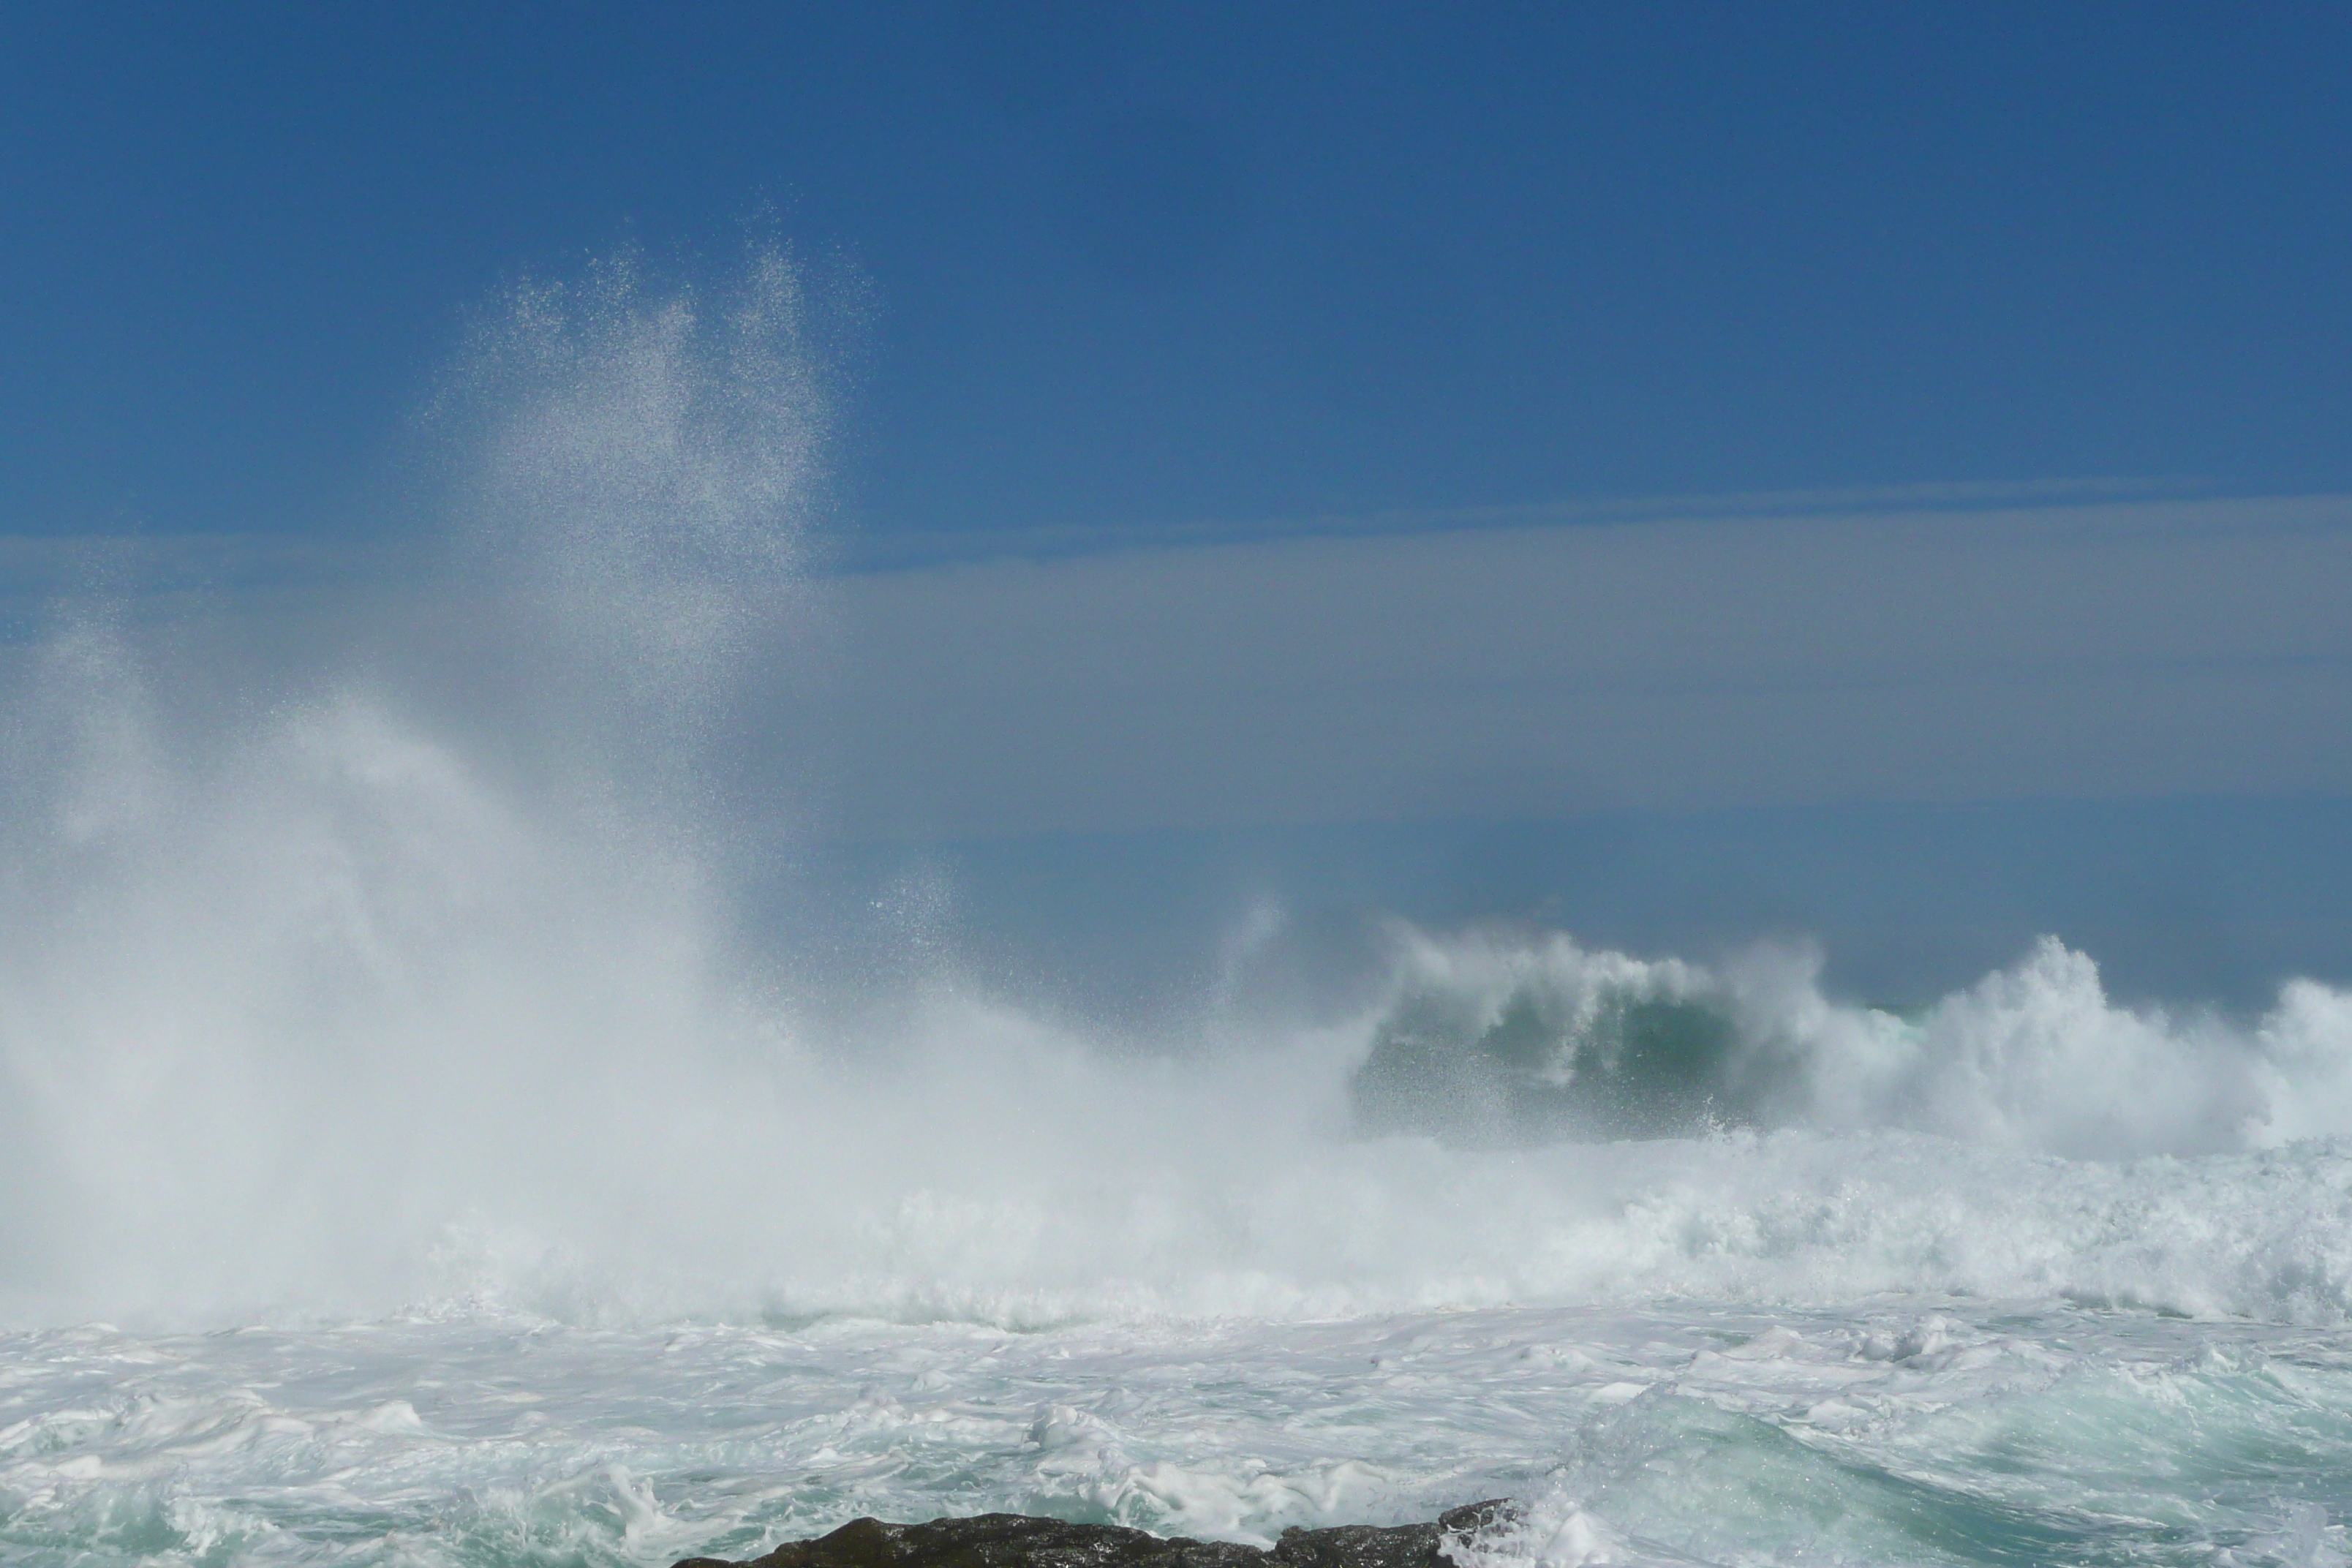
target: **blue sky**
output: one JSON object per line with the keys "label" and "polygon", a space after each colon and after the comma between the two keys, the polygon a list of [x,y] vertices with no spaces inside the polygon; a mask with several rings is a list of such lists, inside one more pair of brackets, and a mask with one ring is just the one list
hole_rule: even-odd
{"label": "blue sky", "polygon": [[632,237],[657,257],[730,255],[740,220],[768,205],[807,256],[845,260],[868,285],[855,368],[863,393],[840,457],[845,515],[873,534],[1540,503],[1583,498],[2071,477],[2193,477],[2242,491],[2343,489],[2352,415],[2352,131],[2342,85],[2352,14],[2330,5],[953,6],[13,6],[1,25],[0,524],[12,531],[363,527],[384,452],[457,337],[461,315],[520,269],[561,274]]}
{"label": "blue sky", "polygon": [[1654,949],[1811,931],[1862,988],[1920,994],[2011,956],[2039,929],[2084,938],[2141,990],[2245,997],[2294,969],[2352,977],[2352,11],[2337,5],[1661,5],[12,7],[0,34],[0,601],[17,617],[74,572],[41,539],[135,531],[164,577],[365,594],[412,574],[414,416],[501,289],[636,247],[659,276],[724,277],[753,228],[786,237],[815,286],[842,401],[829,500],[831,681],[817,699],[784,679],[763,742],[832,778],[810,817],[886,881],[908,866],[956,881],[975,925],[1052,946],[1227,914],[1269,891],[1301,910],[1528,915]]}

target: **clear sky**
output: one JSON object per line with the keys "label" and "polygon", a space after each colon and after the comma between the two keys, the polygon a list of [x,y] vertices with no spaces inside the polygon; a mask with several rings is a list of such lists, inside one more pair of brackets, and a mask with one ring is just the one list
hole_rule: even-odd
{"label": "clear sky", "polygon": [[17,602],[43,590],[42,537],[137,531],[165,555],[235,533],[261,576],[329,557],[346,584],[399,558],[405,431],[478,313],[520,277],[565,278],[631,245],[669,276],[725,274],[751,225],[789,239],[839,331],[831,497],[838,675],[813,715],[777,692],[772,744],[824,754],[823,832],[956,877],[982,926],[1132,934],[1139,908],[1217,916],[1265,886],[1307,908],[1521,914],[1653,948],[1801,931],[1826,936],[1862,985],[1917,994],[2010,958],[2041,928],[2087,940],[2143,989],[2243,997],[2296,969],[2352,977],[2352,9],[2337,5],[11,6],[0,21],[0,574]]}
{"label": "clear sky", "polygon": [[2352,12],[2338,5],[15,5],[0,27],[0,528],[316,529],[363,508],[373,463],[456,339],[460,314],[520,269],[560,273],[631,237],[656,254],[730,254],[740,219],[769,204],[806,255],[845,258],[870,284],[859,411],[842,456],[847,513],[872,532],[1190,521],[1889,483],[2193,476],[2236,490],[2340,489],[2351,479]]}

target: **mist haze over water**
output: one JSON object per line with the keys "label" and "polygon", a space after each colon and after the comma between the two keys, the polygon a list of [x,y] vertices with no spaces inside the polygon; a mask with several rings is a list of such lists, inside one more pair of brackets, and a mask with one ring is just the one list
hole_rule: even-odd
{"label": "mist haze over water", "polygon": [[[260,616],[100,592],[58,599],[10,672],[0,985],[0,1552],[23,1562],[645,1562],[754,1548],[850,1519],[1023,1508],[1262,1542],[1288,1523],[1406,1519],[1498,1492],[1532,1505],[1521,1533],[1481,1547],[1509,1562],[2338,1562],[2352,1490],[2352,992],[2290,976],[2252,1003],[2119,1000],[2062,931],[1939,994],[1861,999],[1825,978],[1833,954],[1780,932],[1706,953],[1624,952],[1535,920],[1367,918],[1345,963],[1300,963],[1279,901],[1226,910],[1186,940],[1215,958],[1176,1002],[1089,1010],[1056,980],[971,962],[950,876],[818,886],[813,839],[882,801],[827,799],[824,763],[859,650],[838,628],[862,587],[820,574],[837,366],[826,310],[786,252],[759,249],[731,279],[679,290],[625,258],[515,291],[484,320],[424,423],[437,525],[404,577]],[[2333,536],[2285,529],[2278,560],[2330,565]],[[1622,548],[1542,535],[1476,549]]]}

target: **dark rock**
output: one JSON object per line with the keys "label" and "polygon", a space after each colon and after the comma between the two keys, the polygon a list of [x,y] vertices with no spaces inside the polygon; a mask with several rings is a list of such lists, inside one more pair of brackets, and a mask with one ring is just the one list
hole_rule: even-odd
{"label": "dark rock", "polygon": [[1386,1528],[1364,1526],[1286,1530],[1270,1551],[1232,1543],[1157,1537],[1140,1530],[1011,1514],[992,1514],[903,1525],[860,1518],[821,1538],[785,1544],[740,1565],[710,1558],[684,1559],[676,1568],[1448,1568],[1438,1550],[1444,1538],[1468,1536],[1515,1515],[1515,1506],[1498,1500],[1451,1510],[1433,1523]]}
{"label": "dark rock", "polygon": [[1286,1530],[1267,1556],[1277,1568],[1447,1568],[1438,1548],[1445,1537],[1467,1537],[1517,1516],[1516,1506],[1500,1499],[1448,1510],[1435,1523],[1394,1527],[1349,1526],[1310,1530],[1296,1526]]}

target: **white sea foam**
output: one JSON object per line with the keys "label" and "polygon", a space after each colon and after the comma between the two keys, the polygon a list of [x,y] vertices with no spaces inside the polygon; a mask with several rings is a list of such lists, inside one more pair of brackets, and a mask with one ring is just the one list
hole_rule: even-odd
{"label": "white sea foam", "polygon": [[704,1550],[740,1555],[868,1513],[906,1520],[1002,1507],[1263,1543],[1291,1524],[1408,1521],[1478,1497],[1514,1495],[1524,1510],[1453,1547],[1460,1568],[1570,1568],[1599,1563],[2335,1562],[2352,1495],[2352,1377],[2336,1337],[2011,1303],[1884,1301],[1829,1313],[1690,1307],[1442,1313],[1307,1325],[1088,1325],[1024,1334],[963,1324],[586,1330],[499,1314],[227,1335],[143,1337],[100,1328],[1,1337],[0,1491],[0,1541],[28,1562],[651,1564]]}

